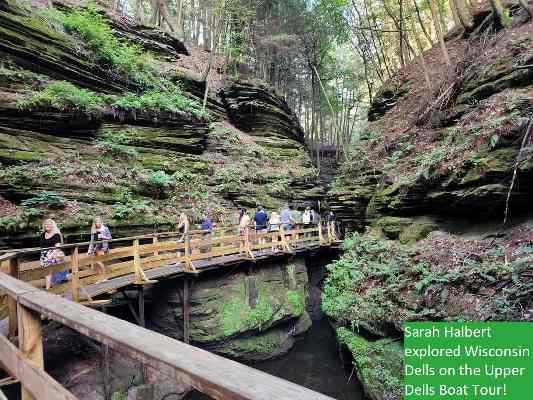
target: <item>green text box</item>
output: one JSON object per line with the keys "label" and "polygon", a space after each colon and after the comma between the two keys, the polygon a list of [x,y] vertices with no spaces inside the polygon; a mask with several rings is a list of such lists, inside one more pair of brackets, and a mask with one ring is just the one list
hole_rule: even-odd
{"label": "green text box", "polygon": [[438,322],[416,322],[405,324],[404,337],[405,352],[404,363],[404,400],[439,399],[483,399],[524,400],[533,399],[533,323],[521,322],[485,322],[450,323]]}

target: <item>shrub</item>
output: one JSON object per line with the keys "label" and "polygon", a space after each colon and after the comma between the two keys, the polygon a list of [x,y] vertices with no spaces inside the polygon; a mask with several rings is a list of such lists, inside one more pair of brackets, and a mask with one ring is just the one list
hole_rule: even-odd
{"label": "shrub", "polygon": [[135,143],[136,132],[133,128],[128,130],[122,130],[118,132],[113,132],[105,133],[99,137],[98,141],[101,143],[117,144],[122,145],[129,145]]}
{"label": "shrub", "polygon": [[136,158],[138,156],[138,152],[135,149],[128,146],[121,145],[103,141],[105,142],[99,142],[98,147],[102,152],[104,156],[108,156],[114,159],[123,159],[127,160]]}
{"label": "shrub", "polygon": [[142,200],[134,199],[128,196],[125,202],[115,204],[113,207],[114,211],[113,218],[119,220],[126,220],[145,212],[148,210],[148,202]]}
{"label": "shrub", "polygon": [[166,190],[173,186],[173,182],[172,177],[164,172],[165,171],[153,171],[148,175],[143,178],[142,183],[144,191],[157,199],[162,197],[166,194]]}
{"label": "shrub", "polygon": [[140,95],[135,93],[129,92],[122,96],[115,96],[110,104],[115,108],[126,111],[135,111],[140,110],[153,113],[164,112],[176,113],[182,111],[190,112],[198,118],[207,118],[208,114],[202,110],[198,103],[185,97],[181,89],[175,84],[171,83],[167,83],[165,90],[159,89],[150,89]]}
{"label": "shrub", "polygon": [[58,170],[55,168],[51,166],[47,166],[45,167],[39,171],[40,175],[47,180],[54,180],[58,179],[59,175]]}
{"label": "shrub", "polygon": [[52,208],[62,208],[65,206],[66,200],[61,196],[54,192],[41,192],[36,196],[21,202],[21,205],[29,208],[41,206],[46,206]]}
{"label": "shrub", "polygon": [[237,193],[241,188],[242,173],[238,169],[234,167],[228,168],[223,168],[215,170],[215,178],[219,184],[219,190],[223,192],[230,193]]}
{"label": "shrub", "polygon": [[129,42],[119,40],[114,34],[113,30],[105,18],[99,12],[97,8],[94,4],[90,4],[86,9],[77,9],[61,17],[61,21],[67,31],[77,33],[94,53],[98,61],[106,63],[114,67],[120,73],[124,75],[134,82],[143,86],[148,86],[151,81],[151,77],[153,58],[143,51],[140,46]]}
{"label": "shrub", "polygon": [[31,184],[32,178],[30,173],[26,166],[22,165],[13,166],[7,167],[0,169],[0,178],[6,182],[10,185],[19,187]]}
{"label": "shrub", "polygon": [[69,111],[84,112],[92,114],[100,114],[104,105],[104,101],[102,97],[86,89],[79,88],[67,81],[58,81],[49,85],[43,90],[35,94],[30,98],[22,99],[17,102],[17,106],[23,110],[28,110],[42,108],[52,108],[61,111]]}

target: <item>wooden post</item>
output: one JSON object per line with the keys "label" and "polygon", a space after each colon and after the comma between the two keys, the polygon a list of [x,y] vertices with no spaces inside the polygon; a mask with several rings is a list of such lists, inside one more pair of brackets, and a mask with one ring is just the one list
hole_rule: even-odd
{"label": "wooden post", "polygon": [[325,241],[323,235],[323,228],[322,223],[320,220],[318,226],[319,238],[320,244],[323,245],[325,244]]}
{"label": "wooden post", "polygon": [[[158,244],[158,237],[157,235],[153,237],[153,242],[154,246]],[[158,256],[159,255],[159,251],[158,250],[154,250],[154,256]]]}
{"label": "wooden post", "polygon": [[[17,303],[16,299],[12,298],[11,296],[7,296],[9,317],[9,327],[8,338],[12,340],[16,338],[18,330],[18,318]],[[9,260],[9,272],[12,277],[19,279],[19,274],[20,272],[18,256]]]}
{"label": "wooden post", "polygon": [[146,326],[145,319],[145,307],[144,290],[144,286],[140,284],[138,291],[138,300],[139,318],[139,322],[140,326],[144,327]]}
{"label": "wooden post", "polygon": [[245,239],[245,253],[252,259],[254,259],[255,258],[252,252],[250,238],[250,229],[248,228],[246,232]]}
{"label": "wooden post", "polygon": [[[34,365],[40,369],[44,369],[43,348],[42,340],[41,321],[40,314],[23,306],[18,303],[18,319],[19,341],[19,346],[21,351],[27,359],[31,361]],[[22,385],[21,394],[22,392],[21,400],[40,400],[33,396]]]}
{"label": "wooden post", "polygon": [[190,305],[189,280],[186,276],[184,279],[183,288],[182,304],[183,318],[183,335],[185,343],[189,344],[190,340],[190,331],[189,327],[190,323],[190,312],[189,307]]}
{"label": "wooden post", "polygon": [[71,259],[71,284],[72,300],[75,302],[79,302],[79,251],[78,247],[75,247],[72,254]]}
{"label": "wooden post", "polygon": [[142,283],[143,281],[143,275],[144,275],[142,270],[141,263],[139,245],[139,239],[135,239],[133,243],[134,257],[134,264],[135,282],[138,283]]}
{"label": "wooden post", "polygon": [[103,382],[104,396],[104,400],[111,400],[110,379],[110,349],[108,345],[102,343],[101,346],[102,360],[103,368],[101,369],[102,373]]}

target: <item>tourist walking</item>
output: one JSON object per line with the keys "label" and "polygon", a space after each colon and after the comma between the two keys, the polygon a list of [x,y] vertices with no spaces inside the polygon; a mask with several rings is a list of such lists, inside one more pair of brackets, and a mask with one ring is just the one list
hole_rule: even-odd
{"label": "tourist walking", "polygon": [[330,210],[327,216],[328,229],[328,233],[329,237],[335,239],[335,241],[337,237],[336,234],[336,221],[337,221],[335,213],[331,210]]}
{"label": "tourist walking", "polygon": [[[256,234],[260,235],[267,232],[268,216],[267,214],[261,205],[259,205],[254,216],[254,223]],[[262,244],[266,243],[266,237],[258,237],[258,244]],[[261,248],[258,252],[262,252]]]}
{"label": "tourist walking", "polygon": [[269,221],[269,226],[270,232],[274,232],[274,234],[272,234],[272,252],[278,252],[279,232],[281,223],[281,219],[279,213],[274,211],[271,215]]}
{"label": "tourist walking", "polygon": [[[202,219],[201,226],[202,231],[204,231],[203,236],[203,240],[208,241],[210,240],[213,227],[213,222],[209,215],[205,213]],[[208,245],[202,248],[202,252],[207,252],[211,251],[211,245]]]}
{"label": "tourist walking", "polygon": [[[40,238],[40,247],[46,250],[41,251],[40,260],[40,266],[45,269],[51,266],[63,263],[65,255],[62,250],[58,248],[56,249],[53,247],[58,247],[62,245],[63,241],[62,235],[54,220],[50,219],[46,219],[43,223],[42,228],[42,232]],[[68,280],[68,271],[61,271],[49,274],[45,276],[45,288],[48,290],[54,285]]]}
{"label": "tourist walking", "polygon": [[246,250],[249,233],[249,228],[251,221],[251,220],[247,213],[245,209],[241,209],[240,211],[239,228],[239,233],[241,237],[239,249],[240,254],[241,254]]}
{"label": "tourist walking", "polygon": [[[306,207],[306,208],[302,216],[302,221],[303,227],[304,229],[308,229],[311,228],[312,220],[312,213],[310,207]],[[304,236],[306,237],[310,236],[310,232],[306,232]]]}
{"label": "tourist walking", "polygon": [[268,216],[266,212],[264,210],[262,206],[258,206],[254,218],[255,230],[259,233],[263,233],[267,231]]}
{"label": "tourist walking", "polygon": [[292,212],[289,205],[285,205],[281,213],[281,221],[283,228],[285,231],[289,231],[293,229],[294,221],[292,214]]}
{"label": "tourist walking", "polygon": [[[91,235],[89,248],[87,254],[91,256],[103,256],[109,252],[109,245],[107,241],[112,239],[112,237],[109,229],[103,222],[102,217],[95,217],[92,224],[91,229]],[[102,275],[106,274],[105,266],[100,260],[95,263],[97,274]]]}
{"label": "tourist walking", "polygon": [[[189,221],[188,217],[186,213],[182,212],[180,215],[178,223],[178,232],[181,236],[178,242],[183,243],[184,243],[186,239],[189,243],[190,246],[190,240],[188,236],[189,230]],[[185,252],[178,251],[178,255],[185,254]],[[191,253],[191,249],[189,247],[189,254]]]}

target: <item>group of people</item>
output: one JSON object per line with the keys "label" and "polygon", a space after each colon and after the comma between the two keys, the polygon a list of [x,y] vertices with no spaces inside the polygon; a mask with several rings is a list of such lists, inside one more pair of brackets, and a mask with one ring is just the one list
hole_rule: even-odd
{"label": "group of people", "polygon": [[[63,263],[65,256],[64,252],[59,248],[63,243],[63,235],[54,220],[50,219],[46,219],[43,223],[40,239],[40,247],[43,248],[40,257],[40,266],[44,268]],[[109,228],[104,224],[101,217],[96,217],[93,221],[90,233],[90,244],[88,250],[88,255],[102,256],[109,252],[109,246],[107,241],[112,239]],[[47,290],[53,286],[69,280],[69,276],[68,271],[59,271],[46,275],[45,280],[45,285]],[[105,267],[103,263],[96,261],[95,267],[97,274],[105,274]]]}
{"label": "group of people", "polygon": [[262,206],[257,206],[253,220],[244,208],[239,211],[239,226],[241,235],[245,235],[252,229],[259,233],[280,231],[280,227],[287,231],[292,230],[297,224],[301,224],[305,228],[309,228],[317,225],[321,216],[309,207],[306,207],[305,211],[301,213],[291,209],[287,204],[280,212],[274,211],[269,216]]}
{"label": "group of people", "polygon": [[[258,206],[253,216],[244,209],[239,209],[238,220],[238,227],[240,236],[246,237],[252,228],[256,233],[277,232],[281,230],[289,231],[300,225],[305,229],[317,226],[320,220],[320,215],[308,206],[301,214],[298,210],[293,210],[286,204],[280,212],[274,211],[269,215],[262,206]],[[46,219],[43,223],[40,241],[41,252],[40,259],[40,266],[44,268],[63,263],[65,256],[60,247],[63,243],[63,235],[54,220]],[[90,232],[90,242],[87,254],[94,256],[102,256],[108,253],[109,249],[108,241],[112,239],[111,233],[101,217],[96,217],[93,221]],[[51,273],[46,276],[46,289],[69,280],[68,271],[59,271]],[[189,217],[183,212],[179,217],[177,230],[181,235],[180,241],[184,241],[190,229]],[[207,212],[202,218],[200,227],[204,232],[203,238],[208,241],[215,224]],[[106,273],[104,264],[97,260],[94,264],[96,272],[102,276]],[[329,223],[335,223],[336,219],[335,214],[330,210],[327,219]],[[277,251],[277,238],[273,235],[272,252]],[[241,253],[245,244],[241,240]]]}

